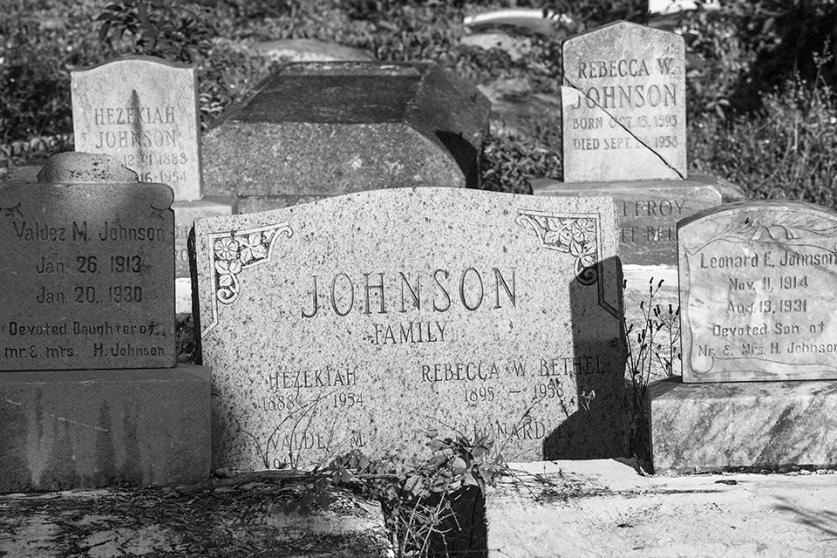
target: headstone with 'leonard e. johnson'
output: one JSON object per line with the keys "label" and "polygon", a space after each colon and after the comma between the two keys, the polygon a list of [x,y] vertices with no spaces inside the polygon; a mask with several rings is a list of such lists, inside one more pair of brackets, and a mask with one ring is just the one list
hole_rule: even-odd
{"label": "headstone with 'leonard e. johnson'", "polygon": [[174,286],[172,190],[163,184],[137,184],[136,175],[108,156],[73,153],[53,156],[42,169],[39,184],[11,184],[0,187],[0,243],[4,248],[0,277],[4,286],[0,293],[0,370],[44,370],[154,368],[174,366]]}
{"label": "headstone with 'leonard e. johnson'", "polygon": [[426,450],[426,433],[488,435],[505,458],[523,460],[624,455],[625,435],[622,407],[625,349],[621,332],[620,274],[617,261],[614,205],[606,198],[547,198],[433,187],[361,192],[268,212],[202,220],[196,223],[196,268],[203,363],[213,369],[213,457],[216,467],[258,468],[316,464],[356,447],[374,457],[392,450],[414,455]]}
{"label": "headstone with 'leonard e. johnson'", "polygon": [[562,88],[563,152],[564,182],[655,179],[683,179],[687,176],[686,132],[685,46],[682,36],[636,24],[618,21],[566,41],[563,48],[564,83]]}
{"label": "headstone with 'leonard e. johnson'", "polygon": [[678,229],[682,332],[683,382],[711,382],[837,379],[837,313],[834,306],[837,289],[837,213],[815,205],[800,202],[771,201],[733,204],[701,213],[681,222]]}

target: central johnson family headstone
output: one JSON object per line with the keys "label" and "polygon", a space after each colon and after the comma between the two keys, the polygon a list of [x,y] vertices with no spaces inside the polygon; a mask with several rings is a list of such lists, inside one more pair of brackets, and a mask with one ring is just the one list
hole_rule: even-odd
{"label": "central johnson family headstone", "polygon": [[5,248],[0,273],[4,286],[0,293],[0,370],[42,370],[169,367],[175,365],[174,336],[174,287],[172,190],[163,184],[138,184],[135,175],[108,157],[70,153],[54,156],[41,172],[38,184],[11,184],[0,188],[0,244]]}
{"label": "central johnson family headstone", "polygon": [[619,21],[565,41],[563,48],[564,87],[562,87],[564,182],[652,179],[683,179],[687,176],[686,133],[685,45],[682,36],[641,25]]}
{"label": "central johnson family headstone", "polygon": [[426,433],[488,435],[507,459],[616,456],[625,452],[625,433],[622,414],[624,360],[614,206],[607,198],[546,198],[444,188],[410,188],[363,192],[263,213],[199,220],[196,224],[196,268],[203,363],[213,369],[213,458],[218,467],[271,468],[291,464],[314,465],[356,447],[373,456],[392,450],[416,454],[427,441]]}
{"label": "central johnson family headstone", "polygon": [[482,144],[488,132],[490,106],[488,100],[471,85],[438,65],[423,63],[341,62],[291,64],[266,79],[244,105],[230,112],[204,136],[206,193],[217,195],[239,195],[239,210],[244,213],[278,208],[335,195],[370,189],[416,186],[477,187],[479,180],[479,161]]}
{"label": "central johnson family headstone", "polygon": [[837,288],[837,213],[810,204],[783,201],[734,204],[701,213],[681,222],[679,226],[681,304],[684,382],[708,382],[825,379],[837,379],[837,315],[833,309]]}

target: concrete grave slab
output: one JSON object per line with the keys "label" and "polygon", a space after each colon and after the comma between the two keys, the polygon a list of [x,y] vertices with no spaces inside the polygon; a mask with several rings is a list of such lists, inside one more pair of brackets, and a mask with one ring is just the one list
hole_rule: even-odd
{"label": "concrete grave slab", "polygon": [[564,83],[562,88],[564,175],[564,182],[656,179],[683,179],[687,176],[686,130],[685,46],[682,36],[628,22],[618,21],[570,39],[563,46]]}
{"label": "concrete grave slab", "polygon": [[74,139],[76,151],[111,155],[136,172],[141,181],[167,184],[174,189],[176,201],[201,199],[201,167],[197,102],[197,83],[194,67],[149,56],[129,56],[120,59],[71,72]]}
{"label": "concrete grave slab", "polygon": [[[489,102],[476,89],[437,65],[371,62],[291,64],[262,83],[249,101],[233,111],[204,136],[206,193],[216,195],[236,195],[243,198],[260,197],[260,207],[283,207],[299,198],[320,197],[380,188],[420,186],[476,187],[479,181],[478,162],[483,140],[488,130]],[[242,212],[249,205],[241,203]]]}
{"label": "concrete grave slab", "polygon": [[485,547],[490,558],[522,558],[566,556],[692,557],[741,556],[831,556],[837,551],[837,524],[833,503],[837,498],[837,477],[833,474],[813,474],[802,476],[740,474],[708,475],[681,477],[641,476],[628,464],[603,460],[561,461],[511,464],[515,475],[486,490],[487,539]]}
{"label": "concrete grave slab", "polygon": [[837,290],[837,213],[812,204],[786,201],[764,201],[732,204],[697,214],[678,223],[679,275],[682,327],[683,382],[837,379],[837,317],[834,294]]}
{"label": "concrete grave slab", "polygon": [[615,206],[604,198],[546,198],[443,188],[416,188],[363,192],[270,212],[202,220],[196,223],[196,273],[203,363],[213,368],[213,454],[216,467],[271,468],[291,464],[314,465],[356,447],[372,456],[395,450],[414,455],[425,450],[428,432],[490,436],[505,457],[520,459],[622,455],[626,448],[622,403],[625,348],[621,333],[620,271],[616,261]]}
{"label": "concrete grave slab", "polygon": [[5,247],[0,275],[5,288],[0,293],[0,306],[3,310],[0,326],[0,370],[24,370],[106,368],[146,368],[174,366],[174,284],[172,190],[163,184],[137,184],[135,175],[108,156],[72,153],[53,156],[41,171],[40,178],[53,183],[11,184],[0,187],[0,243]]}

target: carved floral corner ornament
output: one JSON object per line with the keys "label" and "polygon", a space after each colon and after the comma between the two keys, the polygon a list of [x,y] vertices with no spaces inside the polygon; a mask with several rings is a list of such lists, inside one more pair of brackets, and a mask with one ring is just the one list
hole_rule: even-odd
{"label": "carved floral corner ornament", "polygon": [[568,254],[574,258],[575,280],[584,287],[596,286],[599,306],[613,316],[619,318],[622,314],[621,296],[617,296],[615,301],[608,302],[604,281],[600,280],[603,270],[600,258],[600,233],[599,216],[594,214],[588,215],[571,214],[563,215],[533,210],[520,210],[516,221],[521,225],[527,224],[534,230],[543,248]]}
{"label": "carved floral corner ornament", "polygon": [[575,271],[578,282],[586,286],[596,283],[598,276],[598,217],[588,217],[552,215],[534,211],[521,211],[518,218],[518,223],[528,223],[539,237],[542,247],[571,255],[575,260]]}
{"label": "carved floral corner ornament", "polygon": [[243,270],[253,267],[269,260],[272,255],[276,239],[283,235],[289,238],[293,236],[293,230],[286,222],[257,228],[211,234],[208,241],[212,243],[210,262],[213,270],[211,291],[213,295],[212,308],[213,312],[212,323],[205,329],[206,333],[217,324],[217,303],[231,304],[241,295],[241,283],[239,277]]}

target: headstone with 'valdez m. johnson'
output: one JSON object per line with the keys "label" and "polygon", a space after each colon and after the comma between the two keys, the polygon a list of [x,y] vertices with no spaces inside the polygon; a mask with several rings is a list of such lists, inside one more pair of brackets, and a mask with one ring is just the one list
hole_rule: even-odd
{"label": "headstone with 'valdez m. johnson'", "polygon": [[79,151],[106,154],[116,158],[138,175],[141,181],[163,183],[171,186],[175,193],[173,208],[175,215],[175,255],[179,311],[187,310],[190,304],[187,241],[188,233],[196,218],[231,214],[235,212],[235,198],[228,196],[204,196],[199,118],[195,67],[150,56],[128,56],[92,67],[71,71],[71,82],[75,149]]}
{"label": "headstone with 'valdez m. johnson'", "polygon": [[66,152],[49,159],[39,175],[40,183],[11,183],[0,187],[0,240],[4,247],[0,301],[0,433],[5,448],[0,453],[0,492],[99,487],[121,482],[138,485],[199,482],[209,474],[209,370],[193,365],[175,365],[174,310],[174,284],[172,190],[164,184],[138,183],[136,175],[108,156]]}
{"label": "headstone with 'valdez m. johnson'", "polygon": [[289,464],[314,465],[356,447],[375,457],[394,450],[414,455],[424,450],[425,433],[487,435],[506,458],[522,460],[623,455],[626,431],[621,410],[625,351],[622,339],[614,207],[608,199],[542,198],[447,188],[410,188],[362,192],[268,212],[197,221],[195,249],[203,362],[213,368],[213,454],[216,466],[248,468],[279,467]]}
{"label": "headstone with 'valdez m. johnson'", "polygon": [[834,467],[837,462],[837,326],[834,309],[834,294],[837,287],[837,213],[803,202],[763,201],[733,204],[701,213],[679,223],[678,231],[683,371],[683,383],[663,382],[649,387],[655,469],[691,471],[734,467],[771,468],[794,466]]}

